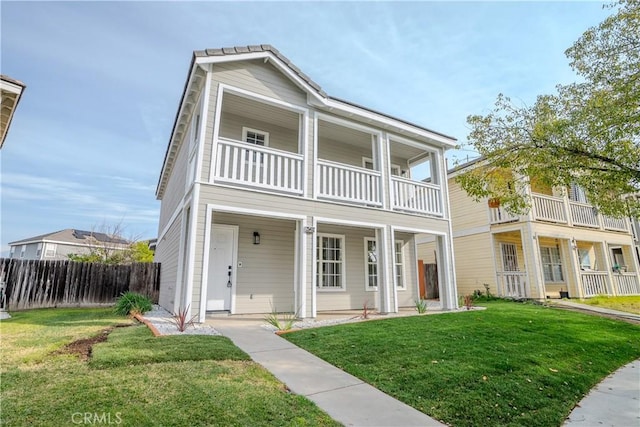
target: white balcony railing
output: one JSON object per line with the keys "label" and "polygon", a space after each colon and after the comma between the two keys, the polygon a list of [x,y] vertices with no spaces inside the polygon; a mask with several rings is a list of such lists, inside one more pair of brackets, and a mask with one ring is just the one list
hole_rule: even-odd
{"label": "white balcony railing", "polygon": [[570,210],[571,218],[573,225],[588,227],[600,228],[600,225],[598,219],[597,212],[594,207],[588,204],[581,203],[569,201],[569,206]]}
{"label": "white balcony railing", "polygon": [[526,279],[527,275],[526,272],[517,272],[510,271],[506,272],[497,272],[498,282],[498,291],[500,296],[508,298],[528,298],[528,291],[526,283]]}
{"label": "white balcony railing", "polygon": [[489,208],[490,212],[490,220],[492,224],[504,223],[509,222],[517,221],[520,219],[520,215],[515,215],[510,213],[505,209],[501,207],[495,208]]}
{"label": "white balcony railing", "polygon": [[391,177],[392,189],[392,209],[398,210],[437,215],[443,215],[441,188],[437,185],[414,181],[408,179],[397,177]]}
{"label": "white balcony railing", "polygon": [[619,231],[623,231],[628,232],[629,228],[627,224],[627,220],[624,218],[614,218],[606,216],[602,216],[603,225],[606,230]]}
{"label": "white balcony railing", "polygon": [[614,283],[616,287],[616,291],[618,295],[640,295],[640,284],[638,281],[638,277],[636,273],[613,273]]}
{"label": "white balcony railing", "polygon": [[317,180],[319,180],[318,185],[318,193],[319,197],[344,201],[372,206],[381,206],[381,172],[367,169],[323,160],[318,160]]}
{"label": "white balcony railing", "polygon": [[564,202],[563,198],[556,197],[538,194],[534,194],[532,195],[534,211],[534,216],[536,220],[564,223],[568,222],[567,220]]}
{"label": "white balcony railing", "polygon": [[584,297],[590,297],[600,295],[608,295],[607,283],[608,273],[606,272],[581,272],[580,275],[581,276],[582,292]]}
{"label": "white balcony railing", "polygon": [[302,155],[220,138],[218,142],[215,170],[216,181],[236,184],[253,186],[288,193],[303,194],[303,159]]}

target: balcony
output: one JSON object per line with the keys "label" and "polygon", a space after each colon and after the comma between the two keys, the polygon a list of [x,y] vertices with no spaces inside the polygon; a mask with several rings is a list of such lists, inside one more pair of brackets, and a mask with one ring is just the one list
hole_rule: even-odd
{"label": "balcony", "polygon": [[520,216],[509,213],[505,208],[501,207],[494,207],[496,208],[489,207],[490,218],[491,224],[496,224],[514,222],[519,220]]}
{"label": "balcony", "polygon": [[535,220],[588,228],[601,229],[612,231],[629,232],[630,230],[627,219],[623,218],[613,218],[603,215],[598,214],[597,210],[591,205],[583,203],[572,201],[565,198],[534,193],[532,194],[533,206],[533,217]]}
{"label": "balcony", "polygon": [[378,207],[382,206],[381,195],[381,182],[382,180],[380,172],[342,164],[325,160],[318,160],[317,172],[318,186],[318,197],[325,199],[330,199]]}
{"label": "balcony", "polygon": [[258,146],[223,138],[218,139],[215,171],[215,181],[236,185],[254,187],[290,194],[303,195],[303,156],[289,152]]}
{"label": "balcony", "polygon": [[392,189],[392,208],[396,210],[442,216],[443,214],[441,188],[436,185],[414,181],[399,177],[391,177]]}

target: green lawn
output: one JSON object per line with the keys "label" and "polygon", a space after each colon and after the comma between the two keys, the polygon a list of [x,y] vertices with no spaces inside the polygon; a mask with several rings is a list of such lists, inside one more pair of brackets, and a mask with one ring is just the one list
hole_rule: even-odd
{"label": "green lawn", "polygon": [[579,303],[591,305],[615,310],[637,314],[640,314],[640,296],[621,296],[615,297],[600,296],[581,300],[579,300]]}
{"label": "green lawn", "polygon": [[454,426],[560,426],[573,408],[589,390],[610,373],[627,363],[640,357],[640,327],[628,323],[530,304],[499,301],[486,303],[487,310],[409,317],[349,324],[300,331],[283,335],[287,339],[428,415]]}
{"label": "green lawn", "polygon": [[69,342],[94,336],[115,323],[132,323],[121,317],[115,317],[109,309],[48,309],[12,313],[14,318],[0,322],[2,340],[0,380],[1,403],[0,425],[13,426],[29,425],[52,426],[83,424],[116,424],[124,426],[185,426],[189,425],[252,426],[292,425],[296,426],[339,425],[305,398],[288,393],[282,384],[224,337],[204,336],[174,336],[154,338],[147,328],[139,325],[113,329],[106,342],[94,345],[92,356],[86,363],[74,354],[58,354]]}

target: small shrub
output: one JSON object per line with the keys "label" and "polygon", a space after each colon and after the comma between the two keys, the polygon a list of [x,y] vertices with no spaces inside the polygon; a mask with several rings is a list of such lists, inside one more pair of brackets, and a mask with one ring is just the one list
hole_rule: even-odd
{"label": "small shrub", "polygon": [[469,310],[473,307],[474,303],[474,299],[473,295],[465,295],[463,299],[463,303],[466,309]]}
{"label": "small shrub", "polygon": [[[276,309],[271,304],[271,312],[264,317],[265,321],[276,328],[277,330],[282,331],[291,329],[298,316],[298,313],[289,312],[283,313],[278,313]],[[279,317],[282,317],[282,321],[281,321]]]}
{"label": "small shrub", "polygon": [[414,302],[416,310],[420,314],[426,313],[427,309],[427,301],[422,299],[416,299]]}
{"label": "small shrub", "polygon": [[172,318],[173,323],[175,324],[179,332],[183,332],[190,326],[194,326],[194,320],[198,317],[195,315],[188,319],[188,313],[191,305],[187,305],[187,307],[179,310],[173,313]]}
{"label": "small shrub", "polygon": [[371,309],[368,305],[369,303],[367,299],[363,304],[363,312],[361,316],[362,319],[368,319],[370,315]]}
{"label": "small shrub", "polygon": [[115,306],[115,313],[124,316],[144,313],[152,310],[152,302],[148,297],[134,292],[125,292],[118,299]]}

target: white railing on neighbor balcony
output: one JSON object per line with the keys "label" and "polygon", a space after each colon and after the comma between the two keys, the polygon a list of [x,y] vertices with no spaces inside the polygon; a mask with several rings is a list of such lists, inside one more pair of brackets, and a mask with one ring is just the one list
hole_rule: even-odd
{"label": "white railing on neighbor balcony", "polygon": [[317,179],[319,180],[318,187],[318,194],[320,197],[373,206],[381,206],[381,172],[324,160],[318,160],[318,164]]}
{"label": "white railing on neighbor balcony", "polygon": [[638,277],[636,273],[614,273],[613,275],[617,293],[619,295],[640,295],[640,285],[638,281]]}
{"label": "white railing on neighbor balcony", "polygon": [[216,181],[230,183],[239,184],[296,194],[303,194],[303,156],[298,154],[226,139],[220,138],[217,145],[217,151],[215,171]]}
{"label": "white railing on neighbor balcony", "polygon": [[581,203],[577,202],[569,201],[569,206],[571,217],[572,223],[579,226],[599,228],[600,226],[598,219],[597,212],[594,207],[588,204]]}
{"label": "white railing on neighbor balcony", "polygon": [[497,272],[499,290],[498,291],[500,296],[510,298],[528,298],[528,292],[526,284],[526,279],[527,275],[526,272],[521,272],[507,271],[505,272]]}
{"label": "white railing on neighbor balcony", "polygon": [[607,287],[608,273],[599,271],[597,272],[580,272],[581,280],[583,297],[590,297],[598,295],[608,295],[609,293]]}
{"label": "white railing on neighbor balcony", "polygon": [[391,177],[392,189],[392,209],[398,210],[437,215],[442,215],[443,213],[441,192],[441,188],[437,185],[420,182],[393,176],[395,177]]}
{"label": "white railing on neighbor balcony", "polygon": [[532,194],[535,219],[539,220],[563,223],[567,223],[567,219],[564,204],[564,199],[557,197],[538,194]]}
{"label": "white railing on neighbor balcony", "polygon": [[629,231],[626,218],[614,218],[602,215],[602,219],[604,228],[608,230],[619,231]]}
{"label": "white railing on neighbor balcony", "polygon": [[509,213],[507,210],[501,207],[495,208],[489,208],[490,214],[490,220],[492,224],[511,222],[519,220],[520,216]]}

